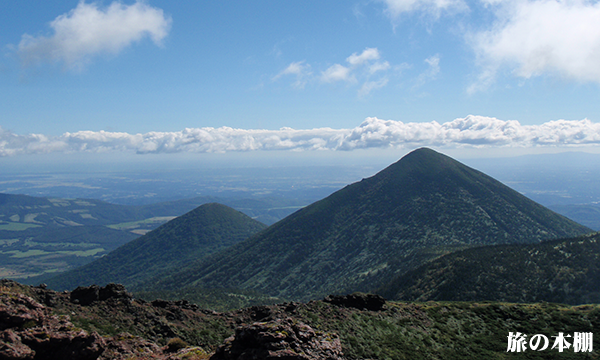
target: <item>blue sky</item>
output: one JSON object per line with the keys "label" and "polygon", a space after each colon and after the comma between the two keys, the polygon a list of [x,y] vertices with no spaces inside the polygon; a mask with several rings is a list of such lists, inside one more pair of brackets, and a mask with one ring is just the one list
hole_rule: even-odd
{"label": "blue sky", "polygon": [[193,153],[265,150],[304,151],[431,146],[445,148],[573,148],[596,151],[600,140],[600,6],[596,1],[517,0],[245,1],[53,1],[18,0],[0,3],[2,57],[0,61],[0,156],[88,152],[165,153]]}

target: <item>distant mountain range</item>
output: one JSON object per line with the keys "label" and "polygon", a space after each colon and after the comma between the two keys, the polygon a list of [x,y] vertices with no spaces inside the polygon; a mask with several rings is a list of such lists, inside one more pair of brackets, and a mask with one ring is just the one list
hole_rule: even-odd
{"label": "distant mountain range", "polygon": [[519,243],[537,243],[543,240],[580,235],[591,230],[549,210],[493,179],[446,156],[429,149],[418,149],[374,176],[345,187],[328,197],[296,212],[249,239],[220,252],[172,272],[162,273],[158,281],[141,285],[147,289],[177,289],[191,286],[212,288],[221,287],[248,289],[287,299],[308,299],[322,296],[328,293],[374,289],[436,257],[471,246]]}
{"label": "distant mountain range", "polygon": [[455,252],[434,260],[397,278],[377,291],[388,299],[411,301],[481,301],[485,300],[528,303],[544,301],[571,304],[581,304],[600,303],[600,232],[573,238],[548,241],[537,244],[521,244],[488,246],[468,249]]}

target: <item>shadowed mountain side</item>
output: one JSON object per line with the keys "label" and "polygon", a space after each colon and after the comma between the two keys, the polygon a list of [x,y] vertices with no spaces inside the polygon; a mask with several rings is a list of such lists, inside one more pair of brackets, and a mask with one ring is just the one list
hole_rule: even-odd
{"label": "shadowed mountain side", "polygon": [[129,286],[133,286],[152,277],[161,272],[182,267],[192,261],[208,255],[248,238],[266,227],[265,225],[252,219],[240,212],[221,204],[212,203],[202,205],[194,210],[172,220],[147,234],[120,247],[104,257],[82,267],[65,273],[47,281],[48,286],[56,290],[69,289],[82,285],[99,284],[106,284],[110,282],[119,282]]}
{"label": "shadowed mountain side", "polygon": [[381,288],[378,292],[389,299],[399,299],[411,301],[476,301],[537,302],[544,301],[571,304],[600,303],[600,232],[575,238],[554,240],[538,244],[516,245],[501,245],[469,249],[446,255],[405,274],[395,279],[389,284]]}
{"label": "shadowed mountain side", "polygon": [[528,199],[497,181],[446,156],[429,149],[418,149],[374,176],[348,186],[327,197],[291,215],[248,240],[169,275],[157,284],[145,284],[164,289],[174,289],[192,285],[204,287],[226,287],[251,289],[283,298],[303,300],[323,296],[328,293],[375,289],[397,276],[443,254],[469,246],[505,243],[530,243],[552,238],[581,235],[591,230],[551,211]]}

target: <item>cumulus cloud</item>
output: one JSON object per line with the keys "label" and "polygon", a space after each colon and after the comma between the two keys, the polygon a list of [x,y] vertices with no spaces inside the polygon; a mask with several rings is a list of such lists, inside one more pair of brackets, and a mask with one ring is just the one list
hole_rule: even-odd
{"label": "cumulus cloud", "polygon": [[345,60],[351,65],[361,65],[371,60],[376,60],[380,58],[379,52],[377,48],[367,48],[360,54],[354,53]]}
{"label": "cumulus cloud", "polygon": [[294,62],[290,64],[290,65],[274,77],[277,78],[284,75],[292,74],[299,75],[303,73],[307,67],[307,65],[304,65],[304,61],[300,61],[298,62]]}
{"label": "cumulus cloud", "polygon": [[355,52],[346,58],[346,65],[336,63],[321,71],[319,75],[313,75],[311,65],[304,61],[294,62],[271,78],[275,81],[287,75],[292,75],[296,77],[296,82],[291,85],[297,88],[303,88],[309,81],[314,80],[326,83],[330,83],[345,82],[349,84],[358,83],[363,83],[358,91],[358,96],[362,97],[368,94],[373,90],[386,86],[389,80],[386,72],[392,68],[388,61],[380,61],[381,55],[377,48],[366,48],[360,53]]}
{"label": "cumulus cloud", "polygon": [[578,81],[600,83],[600,9],[600,2],[582,0],[572,1],[550,0],[523,1],[508,0],[506,1],[494,1],[489,4],[494,10],[497,17],[495,24],[488,30],[472,34],[468,38],[476,53],[481,69],[478,80],[468,90],[472,92],[484,89],[494,82],[496,75],[500,68],[506,67],[512,70],[515,75],[524,78],[528,78],[548,73],[556,74],[562,77]]}
{"label": "cumulus cloud", "polygon": [[[366,48],[361,54],[355,53],[346,58],[346,62],[350,65],[348,67],[340,64],[334,64],[321,73],[321,80],[325,82],[346,81],[354,82],[357,79],[350,73],[354,70],[363,65],[367,65],[370,61],[379,59],[380,55],[377,48]],[[379,66],[374,68],[375,64],[371,64],[369,67],[369,71],[371,74],[377,71],[389,69],[389,64],[386,63],[375,63]],[[387,64],[387,68],[383,65]]]}
{"label": "cumulus cloud", "polygon": [[292,85],[297,88],[302,88],[306,85],[307,79],[312,74],[310,65],[306,64],[305,65],[305,61],[301,61],[297,62],[294,62],[272,78],[273,82],[274,81],[285,75],[294,75],[296,78],[296,82]]}
{"label": "cumulus cloud", "polygon": [[325,82],[348,81],[357,81],[351,74],[351,69],[342,65],[338,64],[334,64],[324,71],[322,72],[321,76],[321,80]]}
{"label": "cumulus cloud", "polygon": [[594,123],[586,119],[577,121],[569,120],[550,121],[539,125],[522,125],[516,120],[507,121],[483,116],[469,116],[440,124],[434,121],[425,123],[407,123],[370,117],[353,129],[320,128],[304,130],[282,128],[278,130],[238,129],[227,127],[190,128],[175,132],[152,132],[141,134],[99,131],[81,131],[54,137],[38,134],[18,135],[0,128],[0,157],[12,156],[21,154],[98,152],[132,152],[141,154],[156,153],[216,153],[240,151],[267,151],[271,150],[312,151],[317,150],[340,151],[374,148],[410,148],[418,146],[431,146],[451,148],[464,147],[488,148],[493,147],[575,147],[600,145],[600,123]]}
{"label": "cumulus cloud", "polygon": [[171,22],[171,18],[165,15],[161,9],[152,7],[140,0],[131,5],[126,5],[119,2],[114,2],[104,9],[99,8],[98,3],[87,3],[80,1],[76,8],[65,14],[59,16],[49,24],[54,33],[50,36],[35,36],[24,34],[17,48],[17,52],[24,66],[36,65],[45,62],[59,62],[71,69],[81,69],[95,56],[102,54],[116,54],[134,42],[139,41],[145,37],[149,37],[155,44],[160,45],[169,32]]}
{"label": "cumulus cloud", "polygon": [[369,66],[368,70],[370,74],[373,74],[379,71],[385,71],[391,68],[389,62],[385,61],[386,62],[376,62]]}

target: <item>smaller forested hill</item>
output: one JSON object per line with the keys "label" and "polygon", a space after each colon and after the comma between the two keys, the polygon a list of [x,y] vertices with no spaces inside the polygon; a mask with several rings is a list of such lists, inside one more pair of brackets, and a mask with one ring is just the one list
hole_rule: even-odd
{"label": "smaller forested hill", "polygon": [[232,208],[216,203],[208,203],[200,206],[194,210],[172,220],[147,234],[124,245],[105,256],[80,268],[67,272],[47,281],[50,287],[56,289],[71,289],[81,285],[98,284],[102,285],[112,282],[119,282],[131,287],[154,276],[158,273],[180,267],[248,238],[267,226]]}
{"label": "smaller forested hill", "polygon": [[477,301],[538,302],[542,301],[573,304],[600,303],[600,232],[573,238],[548,241],[537,244],[519,245],[501,245],[467,249],[446,255],[405,274],[380,289],[379,293],[390,299],[417,301]]}
{"label": "smaller forested hill", "polygon": [[304,201],[276,198],[244,199],[234,198],[223,199],[207,196],[136,206],[113,204],[98,200],[77,198],[73,199],[38,197],[0,193],[0,278],[6,277],[33,284],[43,282],[51,276],[91,262],[133,239],[147,233],[177,216],[183,215],[203,204],[215,202],[223,203],[242,212],[260,222],[271,224],[281,219],[306,204]]}

